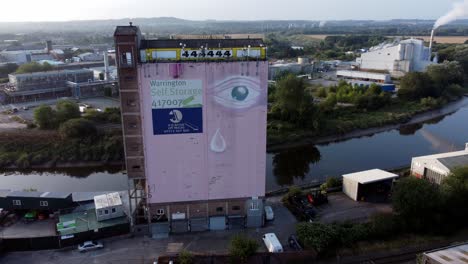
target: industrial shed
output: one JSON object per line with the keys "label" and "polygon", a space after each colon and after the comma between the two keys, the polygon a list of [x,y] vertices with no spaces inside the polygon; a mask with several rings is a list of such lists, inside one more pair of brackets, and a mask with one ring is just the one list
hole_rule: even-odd
{"label": "industrial shed", "polygon": [[343,192],[352,199],[356,201],[368,201],[377,202],[384,201],[387,199],[393,185],[393,180],[399,175],[391,173],[378,169],[374,169],[372,170],[358,172],[350,174],[343,175]]}
{"label": "industrial shed", "polygon": [[0,203],[5,210],[32,210],[51,211],[55,211],[69,208],[73,207],[72,193],[45,192],[11,191],[13,192],[3,192],[0,196]]}
{"label": "industrial shed", "polygon": [[464,263],[468,263],[468,244],[458,245],[452,246],[423,253],[422,262],[420,263],[429,264],[447,264]]}

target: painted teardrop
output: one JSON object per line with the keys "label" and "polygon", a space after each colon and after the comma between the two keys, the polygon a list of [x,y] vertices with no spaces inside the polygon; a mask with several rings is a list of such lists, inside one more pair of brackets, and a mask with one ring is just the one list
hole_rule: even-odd
{"label": "painted teardrop", "polygon": [[210,147],[211,150],[216,153],[221,153],[225,151],[227,146],[224,138],[220,132],[220,131],[219,127],[216,131],[216,132],[211,140]]}

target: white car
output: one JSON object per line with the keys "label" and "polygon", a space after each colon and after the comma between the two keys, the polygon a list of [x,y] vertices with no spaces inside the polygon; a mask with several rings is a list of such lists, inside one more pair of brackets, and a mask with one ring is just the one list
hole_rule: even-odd
{"label": "white car", "polygon": [[264,208],[265,214],[265,218],[267,221],[271,221],[274,220],[274,214],[273,210],[271,206],[265,206]]}
{"label": "white car", "polygon": [[79,252],[84,252],[92,250],[101,249],[104,247],[102,243],[95,241],[87,241],[83,243],[79,245],[78,244],[78,248]]}
{"label": "white car", "polygon": [[283,248],[277,237],[274,233],[268,233],[264,235],[263,235],[262,239],[263,239],[265,245],[268,250],[268,252],[273,253],[281,253],[283,252]]}

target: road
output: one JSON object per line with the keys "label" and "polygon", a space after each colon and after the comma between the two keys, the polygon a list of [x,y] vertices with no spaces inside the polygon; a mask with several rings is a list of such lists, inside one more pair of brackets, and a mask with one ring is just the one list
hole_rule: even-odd
{"label": "road", "polygon": [[97,264],[120,263],[151,263],[156,258],[161,255],[170,253],[175,247],[179,250],[185,249],[192,252],[215,253],[227,253],[230,241],[233,236],[240,233],[244,234],[256,240],[260,245],[259,251],[266,251],[261,238],[264,233],[275,232],[283,245],[287,245],[287,240],[290,234],[295,232],[296,219],[285,207],[281,205],[280,197],[267,198],[267,204],[272,206],[275,214],[275,220],[262,228],[239,230],[233,230],[180,234],[172,235],[168,238],[159,240],[154,240],[148,237],[141,236],[135,237],[121,237],[108,239],[103,241],[105,248],[102,250],[84,253],[80,253],[74,248],[58,250],[52,250],[28,252],[14,252],[6,254],[0,258],[0,263],[5,264],[23,264],[27,263],[50,264],[57,264],[61,263],[74,264],[82,264],[93,263]]}

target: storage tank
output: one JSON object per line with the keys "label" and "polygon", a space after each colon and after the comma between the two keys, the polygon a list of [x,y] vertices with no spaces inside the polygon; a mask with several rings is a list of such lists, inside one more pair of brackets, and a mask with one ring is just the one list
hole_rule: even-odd
{"label": "storage tank", "polygon": [[412,60],[414,55],[414,45],[411,43],[410,43],[406,45],[405,57],[403,58],[406,60]]}
{"label": "storage tank", "polygon": [[310,62],[309,58],[303,57],[298,57],[298,64],[302,65],[306,65],[310,63]]}

